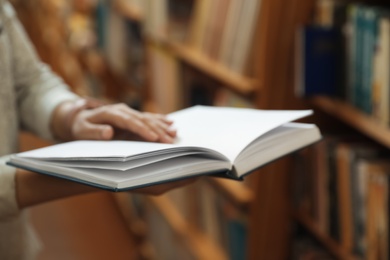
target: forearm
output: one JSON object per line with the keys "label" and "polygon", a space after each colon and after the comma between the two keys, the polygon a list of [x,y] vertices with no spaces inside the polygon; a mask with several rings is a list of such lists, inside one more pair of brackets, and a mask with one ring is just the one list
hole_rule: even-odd
{"label": "forearm", "polygon": [[[18,169],[16,173],[15,181],[16,185],[16,198],[19,209],[23,209],[28,207],[55,200],[93,192],[103,191],[100,189],[63,179],[58,178]],[[160,195],[170,190],[190,184],[197,180],[197,178],[190,178],[190,179],[152,186],[131,191],[139,194],[154,195]]]}
{"label": "forearm", "polygon": [[89,186],[66,180],[18,169],[16,172],[15,182],[16,188],[16,197],[19,208],[21,209],[43,203],[59,199],[87,193],[99,191],[98,189]]}

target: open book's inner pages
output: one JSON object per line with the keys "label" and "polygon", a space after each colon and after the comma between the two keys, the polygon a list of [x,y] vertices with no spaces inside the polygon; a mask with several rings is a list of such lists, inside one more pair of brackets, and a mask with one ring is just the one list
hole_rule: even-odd
{"label": "open book's inner pages", "polygon": [[38,160],[26,158],[16,158],[14,162],[31,170],[39,169],[39,172],[79,181],[96,185],[100,185],[104,187],[109,187],[113,189],[120,189],[127,188],[129,189],[147,184],[151,185],[169,180],[180,179],[201,174],[209,173],[226,172],[232,168],[229,162],[207,158],[201,155],[188,155],[152,163],[124,171],[120,170],[102,169],[78,167],[64,167],[59,165],[54,162],[47,162],[43,164]]}
{"label": "open book's inner pages", "polygon": [[170,153],[173,149],[177,149],[177,145],[148,142],[122,141],[77,141],[69,142],[34,150],[17,154],[21,157],[52,160],[101,160],[120,161],[124,161],[128,158],[142,158],[148,155]]}
{"label": "open book's inner pages", "polygon": [[232,163],[238,155],[238,154],[254,140],[271,130],[281,125],[312,114],[311,110],[292,111],[280,110],[267,110],[221,107],[212,107],[196,106],[173,113],[168,116],[174,121],[174,125],[178,130],[178,140],[175,144],[183,146],[196,146],[208,148],[219,152],[227,157]]}
{"label": "open book's inner pages", "polygon": [[195,151],[191,152],[174,153],[164,154],[158,154],[153,156],[142,158],[134,159],[130,158],[125,161],[118,161],[96,160],[73,160],[69,161],[61,160],[56,160],[34,159],[43,163],[61,167],[70,167],[92,169],[103,169],[110,170],[125,171],[150,164],[179,157],[183,156],[194,155],[200,155],[203,153],[199,151]]}
{"label": "open book's inner pages", "polygon": [[321,139],[321,135],[319,130],[314,124],[291,123],[287,123],[268,132],[251,143],[247,148],[243,150],[234,163],[233,175],[240,177],[260,166],[273,161],[278,158],[311,144]]}

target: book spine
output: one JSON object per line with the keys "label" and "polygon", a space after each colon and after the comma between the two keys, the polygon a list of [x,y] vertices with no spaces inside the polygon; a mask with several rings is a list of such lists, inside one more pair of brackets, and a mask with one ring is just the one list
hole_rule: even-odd
{"label": "book spine", "polygon": [[362,35],[363,39],[361,69],[362,74],[361,87],[360,107],[365,113],[370,114],[372,113],[372,102],[373,63],[373,59],[377,43],[378,19],[378,14],[376,9],[370,8],[366,8],[362,10],[363,14],[362,29]]}

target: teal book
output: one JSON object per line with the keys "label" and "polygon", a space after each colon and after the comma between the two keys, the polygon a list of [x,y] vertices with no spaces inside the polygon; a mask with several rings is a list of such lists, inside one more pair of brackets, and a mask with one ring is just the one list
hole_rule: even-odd
{"label": "teal book", "polygon": [[364,34],[364,6],[359,5],[356,7],[355,26],[355,32],[354,39],[355,43],[354,63],[352,68],[354,71],[354,76],[352,88],[353,88],[353,103],[357,108],[362,109],[363,105],[362,100],[364,99],[363,92],[363,66]]}
{"label": "teal book", "polygon": [[362,15],[363,21],[362,30],[363,44],[361,54],[361,70],[360,92],[359,99],[359,108],[364,112],[368,114],[372,114],[372,99],[373,77],[373,70],[374,58],[377,47],[378,35],[379,9],[370,7],[364,7]]}

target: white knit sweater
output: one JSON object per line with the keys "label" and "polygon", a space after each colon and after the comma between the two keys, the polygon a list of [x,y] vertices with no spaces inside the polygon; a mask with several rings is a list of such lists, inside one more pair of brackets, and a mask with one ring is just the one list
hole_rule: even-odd
{"label": "white knit sweater", "polygon": [[40,62],[15,14],[11,5],[5,0],[0,0],[0,259],[10,259],[14,260],[23,259],[34,259],[37,247],[33,245],[32,233],[27,224],[25,214],[18,210],[15,197],[15,169],[4,165],[8,155],[17,152],[18,145],[17,138],[19,129],[23,128],[33,132],[45,138],[50,138],[49,119],[54,108],[63,101],[76,98],[74,94],[70,92],[65,84],[51,72],[49,68]]}

